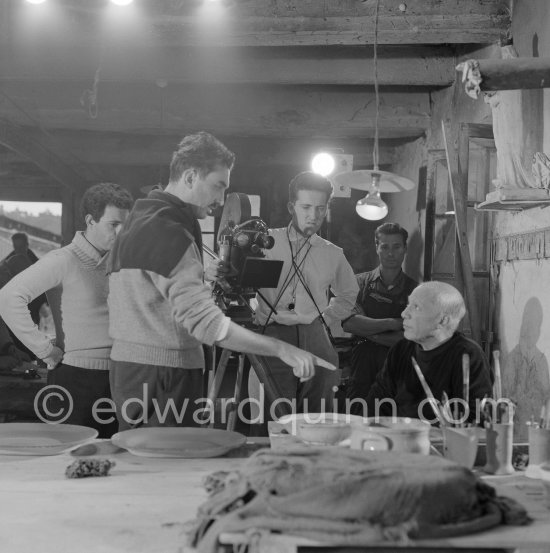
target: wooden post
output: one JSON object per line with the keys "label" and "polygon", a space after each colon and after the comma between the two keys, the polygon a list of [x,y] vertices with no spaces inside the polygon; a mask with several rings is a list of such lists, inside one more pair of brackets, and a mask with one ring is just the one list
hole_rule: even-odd
{"label": "wooden post", "polygon": [[[465,300],[469,316],[472,339],[481,345],[481,333],[477,307],[476,307],[474,286],[473,281],[473,273],[469,249],[467,231],[467,190],[464,186],[465,183],[458,179],[458,164],[456,160],[456,154],[451,158],[449,146],[446,135],[445,124],[442,120],[442,134],[446,153],[450,186],[452,194],[460,259],[460,264],[463,281]],[[467,173],[464,178],[467,185]]]}

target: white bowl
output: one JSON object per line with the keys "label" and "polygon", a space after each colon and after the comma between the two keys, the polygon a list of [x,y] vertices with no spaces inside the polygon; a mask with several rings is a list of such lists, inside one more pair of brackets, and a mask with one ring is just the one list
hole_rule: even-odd
{"label": "white bowl", "polygon": [[302,422],[298,424],[296,434],[298,438],[306,442],[314,444],[322,444],[333,445],[341,442],[350,437],[352,430],[351,424],[334,420],[322,422]]}

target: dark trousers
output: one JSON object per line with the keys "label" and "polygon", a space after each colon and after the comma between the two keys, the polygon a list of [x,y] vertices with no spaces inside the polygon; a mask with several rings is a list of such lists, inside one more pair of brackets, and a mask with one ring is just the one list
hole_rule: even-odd
{"label": "dark trousers", "polygon": [[111,389],[116,408],[120,431],[143,426],[151,427],[166,426],[198,426],[200,422],[200,415],[206,404],[202,399],[203,393],[203,382],[202,369],[188,369],[141,364],[132,362],[114,361],[110,373]]}
{"label": "dark trousers", "polygon": [[[374,383],[385,362],[389,348],[369,341],[365,341],[356,345],[352,351],[350,377],[347,394],[349,400],[358,398],[365,399],[367,396],[371,387]],[[353,403],[350,411],[354,414],[363,415],[363,413],[358,411],[360,403]]]}
{"label": "dark trousers", "polygon": [[[82,368],[61,364],[52,370],[48,371],[47,378],[48,386],[59,386],[58,390],[52,388],[48,397],[47,410],[50,415],[46,414],[46,418],[52,422],[60,422],[91,427],[97,430],[99,438],[109,438],[116,432],[118,427],[114,411],[112,407],[108,370],[98,370]],[[36,405],[37,409],[44,407]],[[97,404],[97,400],[104,400]]]}
{"label": "dark trousers", "polygon": [[[304,382],[294,375],[291,368],[276,357],[262,357],[273,380],[277,382],[283,397],[292,402],[292,411],[313,413],[326,412],[332,412],[335,391],[340,379],[340,371],[333,371],[317,366],[314,377]],[[296,346],[332,363],[338,367],[338,354],[332,345],[325,329],[320,321],[317,319],[307,325],[293,325],[269,324],[265,330],[265,335],[273,337]],[[257,399],[261,396],[259,390],[260,383],[255,373],[251,370],[249,380],[249,391],[250,397]],[[269,415],[270,405],[265,405]],[[259,413],[253,412],[253,417],[257,417]],[[268,415],[267,420],[272,418]]]}

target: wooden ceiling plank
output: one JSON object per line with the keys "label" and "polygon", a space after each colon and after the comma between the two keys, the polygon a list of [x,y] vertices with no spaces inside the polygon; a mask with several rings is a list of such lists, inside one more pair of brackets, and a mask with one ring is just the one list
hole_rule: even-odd
{"label": "wooden ceiling plank", "polygon": [[[128,135],[121,133],[96,133],[77,131],[56,131],[53,135],[60,147],[90,165],[153,166],[169,166],[172,153],[183,136],[178,134],[168,135]],[[300,165],[308,164],[313,154],[321,150],[338,151],[353,155],[355,166],[368,166],[372,164],[373,140],[348,140],[276,139],[241,138],[220,136],[222,141],[237,154],[238,162],[253,166]],[[392,164],[395,144],[382,141],[379,147],[380,165]],[[7,155],[0,155],[0,164],[7,166],[11,163],[17,163],[18,158]]]}
{"label": "wooden ceiling plank", "polygon": [[[116,131],[148,134],[168,132],[182,133],[204,129],[228,136],[319,137],[357,137],[372,138],[376,114],[373,90],[356,87],[295,87],[195,86],[173,85],[155,91],[155,85],[141,86],[129,83],[122,85],[107,83],[99,86],[97,100],[97,118],[78,103],[82,93],[82,86],[77,83],[67,83],[63,88],[42,86],[38,89],[26,87],[24,83],[4,83],[4,88],[40,124],[49,129],[79,129],[93,131]],[[380,97],[380,114],[379,125],[381,138],[419,137],[430,125],[430,105],[428,92],[404,92],[382,91]],[[0,104],[0,115],[10,114],[9,107]]]}
{"label": "wooden ceiling plank", "polygon": [[[372,48],[305,48],[269,49],[269,54],[263,49],[226,49],[168,48],[150,51],[148,55],[132,56],[123,50],[115,51],[99,63],[84,47],[67,50],[64,58],[45,48],[31,57],[11,52],[0,52],[0,81],[25,80],[29,85],[40,86],[41,82],[54,81],[79,81],[91,83],[95,70],[100,66],[100,82],[154,82],[160,79],[172,84],[217,83],[314,85],[374,85],[374,65]],[[455,57],[449,49],[422,47],[392,48],[378,54],[378,83],[382,85],[439,87],[451,85],[455,78],[454,67]]]}
{"label": "wooden ceiling plank", "polygon": [[[258,0],[221,2],[209,9],[219,10],[217,14],[206,12],[202,2],[180,2],[175,6],[164,0],[160,2],[146,2],[135,15],[134,26],[119,24],[113,32],[123,44],[133,32],[131,39],[165,45],[230,46],[264,46],[359,45],[372,44],[374,40],[374,15],[375,5],[373,1],[345,0],[322,2],[318,0]],[[435,44],[494,43],[504,36],[510,28],[510,0],[410,0],[400,3],[395,0],[384,0],[380,3],[378,44]],[[83,40],[105,38],[105,4],[70,0],[63,2],[62,9],[69,13],[66,35],[74,34]],[[0,38],[5,42],[13,37],[9,29]],[[15,10],[20,7],[13,2],[14,15],[7,20],[15,19]]]}

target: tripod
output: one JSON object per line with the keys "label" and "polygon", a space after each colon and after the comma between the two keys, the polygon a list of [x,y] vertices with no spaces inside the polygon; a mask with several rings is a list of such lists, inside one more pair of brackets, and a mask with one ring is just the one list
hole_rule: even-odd
{"label": "tripod", "polygon": [[[265,398],[269,405],[275,405],[275,415],[279,418],[292,412],[290,405],[275,401],[283,396],[278,384],[273,379],[269,373],[268,368],[262,358],[256,355],[238,352],[238,366],[234,389],[233,397],[230,402],[226,428],[232,432],[235,428],[238,407],[243,397],[242,389],[245,364],[247,358],[253,371],[254,370],[265,392]],[[207,405],[203,412],[204,420],[208,420],[215,401],[219,395],[221,386],[232,351],[227,349],[222,349],[219,361],[214,371],[214,376],[209,387]],[[212,358],[212,368],[214,369],[215,363]]]}

